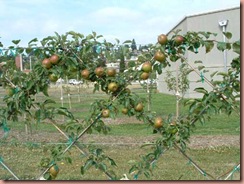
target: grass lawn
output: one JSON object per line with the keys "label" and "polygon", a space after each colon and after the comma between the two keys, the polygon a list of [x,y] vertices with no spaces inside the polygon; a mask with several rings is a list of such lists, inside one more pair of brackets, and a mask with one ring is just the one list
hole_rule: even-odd
{"label": "grass lawn", "polygon": [[[11,146],[5,147],[1,146],[0,151],[5,162],[13,171],[18,177],[24,180],[32,180],[37,178],[42,171],[39,165],[40,160],[46,154],[43,150],[44,145],[36,147],[32,147],[24,145],[17,146]],[[239,149],[235,147],[218,147],[216,148],[195,149],[187,150],[186,152],[190,158],[198,164],[205,172],[210,174],[216,178],[234,168],[240,159]],[[195,169],[191,163],[176,150],[172,149],[165,152],[158,160],[156,166],[153,171],[153,176],[149,179],[151,180],[208,180],[208,178]],[[139,155],[144,155],[150,151],[148,148],[130,147],[126,146],[118,147],[113,147],[103,147],[107,155],[108,155],[116,161],[118,167],[112,167],[116,174],[121,177],[125,173],[132,180],[134,175],[130,175],[128,172],[133,163],[138,160]],[[80,167],[83,162],[77,149],[72,148],[70,152],[73,162],[72,164],[64,162],[57,162],[60,169],[57,179],[60,180],[108,180],[108,177],[98,170],[92,167],[90,170],[83,175],[80,174]],[[15,179],[5,170],[0,167],[0,178],[4,180]],[[232,179],[237,180],[240,178],[240,172],[234,172]],[[148,180],[144,175],[140,175],[138,179],[141,180]]]}
{"label": "grass lawn", "polygon": [[[41,158],[48,156],[44,148],[50,146],[48,143],[29,144],[18,140],[18,137],[24,134],[15,135],[17,140],[10,139],[10,144],[0,143],[0,155],[5,163],[13,170],[15,174],[21,178],[26,180],[35,179],[41,172],[39,165]],[[187,154],[207,172],[216,177],[221,175],[234,167],[240,160],[240,146],[217,146],[219,147],[191,148],[187,150]],[[157,166],[154,170],[151,180],[206,180],[207,178],[194,168],[192,164],[177,151],[172,148],[163,155],[157,162]],[[113,137],[116,141],[120,137],[129,140],[137,140],[143,137],[145,138],[153,136],[152,129],[145,124],[133,118],[131,118],[119,113],[117,119],[109,119],[109,125],[111,129],[107,136],[113,143]],[[240,135],[240,117],[234,113],[229,116],[223,114],[219,114],[211,117],[211,120],[202,125],[198,122],[192,134],[194,136],[225,136],[229,135],[236,136]],[[98,145],[105,148],[106,153],[115,160],[118,166],[115,170],[117,175],[122,176],[125,172],[131,179],[133,178],[128,172],[133,162],[140,160],[140,156],[149,153],[150,149],[137,146],[122,145],[118,146],[110,146]],[[95,100],[103,99],[108,97],[102,93],[92,94],[92,88],[82,89],[80,97],[77,93],[78,88],[72,87],[70,103],[66,92],[64,90],[64,101],[63,106],[73,112],[75,117],[82,119],[90,114],[89,106]],[[83,161],[78,150],[73,147],[69,153],[73,160],[73,164],[69,164],[65,162],[59,162],[60,172],[57,179],[64,180],[107,180],[108,178],[98,170],[91,168],[83,177],[80,173],[80,167]],[[153,93],[151,110],[159,114],[167,115],[175,112],[176,101],[175,96],[157,93]],[[39,124],[32,123],[33,135],[28,135],[28,137],[35,136],[35,133],[43,133],[43,136],[55,134],[59,134],[55,127],[47,123],[42,122]],[[8,122],[8,126],[10,127],[10,131],[25,132],[25,123],[21,122]],[[50,88],[50,98],[57,101],[56,106],[62,106],[60,99],[60,88]],[[9,172],[0,167],[0,179],[13,179]],[[132,88],[131,92],[139,92],[139,95],[146,98],[147,96],[144,89]],[[240,173],[236,172],[231,179],[240,180]],[[187,113],[187,108],[180,105],[180,113]],[[43,95],[37,95],[36,100],[43,100]],[[0,88],[0,97],[4,97],[4,90]],[[142,175],[137,179],[142,180],[148,179]],[[98,133],[94,132],[93,135],[98,136]],[[64,138],[60,133],[60,137]],[[62,119],[61,115],[59,118]]]}

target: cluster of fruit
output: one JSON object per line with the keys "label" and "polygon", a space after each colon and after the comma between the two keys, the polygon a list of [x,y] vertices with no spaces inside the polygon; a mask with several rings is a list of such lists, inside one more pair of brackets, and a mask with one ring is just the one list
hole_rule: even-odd
{"label": "cluster of fruit", "polygon": [[[112,78],[116,76],[116,69],[111,67],[109,68],[97,67],[94,71],[95,75],[99,78],[104,77],[104,76]],[[114,93],[118,91],[119,87],[118,83],[114,81],[110,81],[108,84],[107,88],[110,93]],[[87,79],[85,80],[90,80],[91,74],[90,76],[91,72],[87,69],[85,69],[81,71],[81,74],[82,78]],[[102,112],[101,116],[104,118],[106,118],[110,117],[110,111],[107,107],[106,109],[103,109]],[[142,103],[138,103],[134,108],[136,112],[141,112],[143,109],[143,105]],[[129,109],[124,107],[123,109],[122,107],[122,112],[123,114],[127,114],[129,110],[127,110]],[[130,90],[127,88],[125,88],[124,91],[128,94],[130,94]]]}
{"label": "cluster of fruit", "polygon": [[[166,59],[166,55],[160,50],[159,50],[155,52],[154,57],[155,60],[161,63],[165,61]],[[158,116],[154,118],[154,125],[153,123],[154,128],[159,129],[162,127],[163,127],[163,118],[160,116]],[[162,34],[158,36],[158,42],[160,45],[164,46],[168,43],[168,39],[167,36],[168,35]],[[180,35],[176,35],[172,41],[177,45],[175,46],[177,46],[181,45],[184,41],[184,37]],[[170,126],[176,126],[176,124],[177,123],[174,122],[170,123]],[[149,65],[147,64],[148,66],[145,68],[149,70]],[[173,129],[176,130],[178,129]]]}
{"label": "cluster of fruit", "polygon": [[[58,55],[54,54],[55,55],[50,56],[52,57],[46,58],[42,61],[42,66],[47,69],[50,69],[53,65],[57,65],[59,61],[59,59],[60,59]],[[50,78],[48,79],[52,82],[56,82],[58,80],[58,76],[55,74],[51,72],[48,77]]]}
{"label": "cluster of fruit", "polygon": [[[158,43],[162,46],[166,46],[165,49],[168,49],[170,53],[171,47],[167,47],[166,45],[168,42],[169,44],[170,45],[181,46],[179,45],[183,44],[184,40],[185,40],[183,36],[179,35],[174,36],[173,39],[169,40],[168,39],[167,35],[163,34],[162,34],[158,36]],[[163,50],[159,50],[155,52],[154,59],[159,62],[162,63],[166,60],[166,56],[164,52],[161,51]]]}
{"label": "cluster of fruit", "polygon": [[[107,77],[111,77],[111,78],[116,76],[116,69],[111,67],[112,68],[105,68],[100,66],[98,67],[94,70],[95,75],[99,78],[100,78],[106,75]],[[117,91],[119,87],[117,83],[115,82],[110,82],[108,85],[108,91],[112,93]],[[90,80],[91,78],[91,72],[87,68],[81,71],[81,76],[83,79]]]}
{"label": "cluster of fruit", "polygon": [[141,79],[143,80],[147,80],[149,78],[150,74],[151,71],[152,73],[152,64],[148,61],[142,64],[142,69],[141,67],[142,72],[140,76]]}
{"label": "cluster of fruit", "polygon": [[55,65],[58,64],[59,60],[59,56],[55,54],[54,55],[50,56],[52,57],[46,58],[42,61],[42,66],[47,69],[49,69],[53,66],[51,65]]}
{"label": "cluster of fruit", "polygon": [[[109,68],[105,68],[100,66],[96,68],[95,67],[94,74],[99,78],[101,78],[105,76],[106,74],[106,76],[111,78],[116,76],[116,69],[111,67]],[[112,93],[116,92],[120,86],[115,82],[112,81],[108,83],[108,91]],[[81,77],[86,80],[91,80],[91,72],[90,70],[86,68],[81,71]],[[108,118],[110,115],[110,110],[108,109],[103,109],[102,112],[102,117],[104,118]]]}
{"label": "cluster of fruit", "polygon": [[[144,108],[144,106],[142,102],[140,102],[133,107],[136,112],[142,112]],[[106,118],[110,117],[110,110],[108,109],[103,109],[102,112],[101,116],[104,118]],[[128,114],[129,109],[125,107],[124,106],[121,110],[122,113],[126,115],[127,114]]]}

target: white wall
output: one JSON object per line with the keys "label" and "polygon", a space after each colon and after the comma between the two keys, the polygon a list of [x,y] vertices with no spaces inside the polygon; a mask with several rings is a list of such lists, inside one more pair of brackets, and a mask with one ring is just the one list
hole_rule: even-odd
{"label": "white wall", "polygon": [[[227,26],[226,31],[232,33],[232,39],[226,41],[230,42],[240,40],[240,7],[230,9],[213,12],[211,12],[204,14],[189,16],[184,19],[169,32],[169,36],[173,34],[172,31],[179,29],[183,30],[179,34],[184,34],[188,31],[206,31],[215,33],[219,34],[215,37],[210,38],[219,41],[223,41],[223,37],[222,30],[218,23],[221,20],[225,19],[229,20]],[[218,71],[224,71],[224,53],[220,51],[215,47],[211,52],[206,54],[205,48],[199,49],[199,53],[197,54],[190,52],[186,52],[185,57],[187,58],[190,65],[197,69],[198,64],[194,64],[194,61],[201,60],[206,68],[205,69],[210,71],[208,73],[204,73],[204,76],[211,80],[210,74],[217,70]],[[190,84],[190,88],[185,97],[188,98],[192,98],[201,97],[201,94],[194,92],[194,88],[202,86],[210,90],[211,88],[206,82],[202,83],[197,83],[196,81],[201,79],[195,72],[191,72],[189,76]],[[158,76],[158,88],[159,92],[165,93],[172,94],[172,92],[168,92],[167,85],[165,82],[165,75],[167,70],[171,71],[176,69],[176,63],[171,63],[173,66],[166,68],[162,74]],[[227,66],[229,67],[231,62],[233,58],[237,57],[237,54],[231,51],[227,51]],[[179,65],[181,63],[178,61]]]}

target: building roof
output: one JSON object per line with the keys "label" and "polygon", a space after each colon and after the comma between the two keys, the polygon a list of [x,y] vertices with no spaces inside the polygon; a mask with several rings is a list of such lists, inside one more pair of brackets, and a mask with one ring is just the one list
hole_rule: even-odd
{"label": "building roof", "polygon": [[217,10],[208,12],[200,13],[196,14],[188,15],[183,18],[172,28],[168,31],[167,35],[173,30],[180,24],[188,18],[200,16],[205,15],[217,13],[227,11],[238,9],[240,9],[240,6],[236,7],[234,7],[230,8]]}

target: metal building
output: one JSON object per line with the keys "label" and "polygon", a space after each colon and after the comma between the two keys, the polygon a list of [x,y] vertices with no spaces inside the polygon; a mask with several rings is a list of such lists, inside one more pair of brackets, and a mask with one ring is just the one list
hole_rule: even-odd
{"label": "metal building", "polygon": [[[208,32],[217,33],[216,37],[210,37],[218,41],[231,42],[236,41],[240,39],[240,7],[233,8],[226,9],[194,15],[187,16],[181,20],[178,24],[169,31],[167,35],[170,37],[175,30],[181,29],[181,32],[178,34],[184,34],[189,31],[203,31]],[[202,61],[205,68],[206,73],[203,75],[209,79],[211,79],[209,75],[215,71],[226,71],[230,65],[233,58],[237,57],[237,54],[231,51],[226,51],[222,52],[218,50],[215,45],[213,50],[206,54],[205,48],[199,49],[197,54],[187,51],[184,56],[187,58],[190,65],[197,69],[197,65],[193,63],[198,60]],[[196,98],[201,97],[201,94],[195,92],[194,89],[201,86],[207,89],[211,89],[210,86],[203,82],[197,82],[200,78],[195,72],[191,72],[188,77],[190,84],[190,88],[187,92],[184,97],[187,98]],[[169,94],[173,94],[167,88],[167,84],[165,81],[166,71],[171,71],[176,76],[177,63],[172,63],[171,67],[165,68],[162,74],[158,76],[157,81],[157,87],[159,92]],[[226,39],[222,32],[232,32],[232,37],[230,40]],[[180,63],[178,60],[177,62],[179,65]]]}

